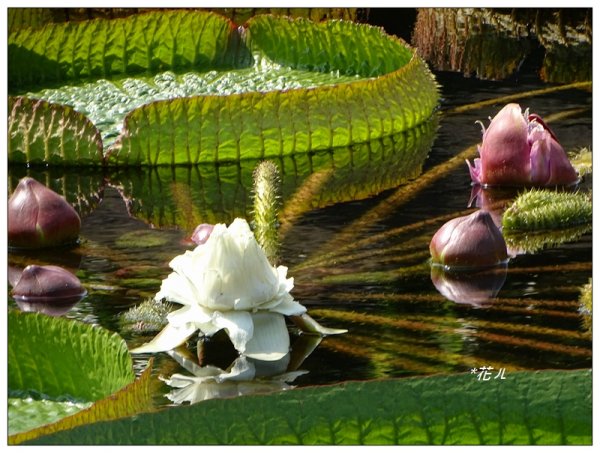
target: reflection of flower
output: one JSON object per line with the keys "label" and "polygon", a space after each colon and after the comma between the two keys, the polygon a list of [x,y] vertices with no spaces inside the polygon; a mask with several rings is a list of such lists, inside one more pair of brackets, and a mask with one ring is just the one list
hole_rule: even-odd
{"label": "reflection of flower", "polygon": [[469,304],[475,307],[483,307],[492,303],[506,280],[507,268],[506,264],[496,267],[480,271],[455,272],[449,271],[440,266],[432,266],[431,271],[431,279],[437,290],[445,297],[454,302],[464,304]]}
{"label": "reflection of flower", "polygon": [[[177,374],[172,375],[169,379],[161,378],[165,382],[176,389],[165,395],[176,404],[181,404],[185,402],[192,404],[209,399],[220,398],[285,390],[292,388],[288,383],[293,381],[299,376],[306,373],[306,371],[299,371],[285,372],[275,370],[274,374],[269,374],[260,377],[260,363],[243,356],[237,358],[226,371],[214,366],[207,366],[201,367],[194,364],[188,371],[193,372],[192,376]],[[284,356],[281,360],[284,371],[290,356]]]}
{"label": "reflection of flower", "polygon": [[81,222],[79,216],[75,210],[64,198],[31,177],[25,177],[20,180],[15,190],[8,201],[8,242],[10,246],[31,249],[35,248],[59,246],[76,242],[79,234]]}
{"label": "reflection of flower", "polygon": [[488,129],[484,131],[482,143],[479,149],[480,158],[475,159],[473,167],[468,161],[471,177],[474,183],[485,185],[521,185],[532,186],[567,185],[577,182],[578,176],[562,147],[553,133],[537,114],[521,113],[521,107],[517,104],[508,104],[494,117]]}
{"label": "reflection of flower", "polygon": [[262,360],[277,360],[289,351],[289,336],[283,315],[292,316],[305,313],[306,308],[294,300],[289,293],[293,286],[293,278],[286,278],[287,268],[283,266],[276,268],[270,265],[264,253],[256,241],[246,221],[237,218],[228,228],[223,224],[216,225],[205,243],[173,259],[170,264],[174,271],[164,280],[156,299],[164,299],[184,305],[181,309],[169,314],[167,326],[151,342],[133,350],[133,352],[151,352],[168,351],[180,345],[197,330],[209,336],[222,329],[227,332],[235,348],[242,354]]}
{"label": "reflection of flower", "polygon": [[458,217],[447,222],[436,232],[430,243],[430,252],[434,263],[441,264],[449,268],[474,268],[497,265],[507,260],[507,253],[506,244],[499,229],[494,223],[491,216],[487,211],[479,210],[467,216]]}

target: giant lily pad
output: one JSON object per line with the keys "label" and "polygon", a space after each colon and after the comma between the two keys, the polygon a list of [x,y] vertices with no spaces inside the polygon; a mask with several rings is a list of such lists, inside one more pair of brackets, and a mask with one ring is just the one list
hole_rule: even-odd
{"label": "giant lily pad", "polygon": [[99,164],[103,163],[102,142],[99,132],[87,117],[68,106],[51,103],[43,100],[36,100],[18,96],[9,98],[8,153],[9,161],[16,163],[39,164]]}
{"label": "giant lily pad", "polygon": [[175,11],[143,14],[112,20],[99,19],[74,23],[50,24],[38,29],[20,28],[9,35],[9,84],[11,92],[69,105],[87,115],[101,131],[109,163],[113,165],[152,165],[236,161],[248,158],[275,157],[366,142],[408,130],[424,122],[430,117],[438,102],[437,84],[425,64],[403,41],[385,34],[381,29],[342,21],[314,22],[267,15],[253,17],[239,29],[226,18],[206,12]]}
{"label": "giant lily pad", "polygon": [[[114,333],[79,322],[36,314],[9,311],[8,322],[10,331],[8,349],[8,394],[14,397],[9,408],[11,427],[19,431],[32,427],[27,407],[39,414],[41,406],[48,408],[48,418],[37,418],[36,423],[43,424],[56,420],[55,411],[64,416],[112,394],[134,381],[132,360],[124,340]],[[19,416],[26,418],[19,422]]]}
{"label": "giant lily pad", "polygon": [[327,445],[422,444],[434,445],[445,444],[463,445],[484,444],[499,445],[564,444],[591,445],[592,426],[591,393],[591,370],[572,371],[520,372],[509,373],[504,379],[478,380],[475,374],[465,373],[457,375],[364,382],[351,382],[339,385],[291,390],[279,394],[247,396],[234,399],[212,400],[192,406],[178,407],[106,423],[91,424],[37,439],[37,444],[154,444],[173,445],[206,444],[236,445],[259,444]]}

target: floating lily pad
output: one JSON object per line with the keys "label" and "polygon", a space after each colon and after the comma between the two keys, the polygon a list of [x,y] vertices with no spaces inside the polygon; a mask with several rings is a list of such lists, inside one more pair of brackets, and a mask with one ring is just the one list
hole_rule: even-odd
{"label": "floating lily pad", "polygon": [[80,411],[90,406],[91,402],[84,403],[80,402],[60,401],[53,401],[45,399],[37,400],[30,398],[12,398],[8,397],[8,434],[11,435],[30,430],[46,424],[55,422],[65,417]]}
{"label": "floating lily pad", "polygon": [[8,140],[8,154],[9,162],[16,163],[66,165],[70,164],[87,165],[101,165],[104,161],[102,143],[99,132],[89,119],[83,114],[69,106],[18,96],[9,98]]}
{"label": "floating lily pad", "polygon": [[39,415],[35,422],[40,425],[55,421],[58,416],[51,409],[45,412],[49,419],[44,419],[39,411],[43,407],[53,407],[64,415],[75,412],[75,408],[68,408],[53,403],[60,402],[83,403],[76,406],[80,410],[96,400],[109,396],[134,380],[132,361],[125,343],[118,335],[100,328],[74,321],[37,314],[9,311],[8,322],[10,333],[8,340],[8,388],[11,395],[19,392],[27,394],[32,393],[40,396],[35,399],[25,396],[20,402],[12,401],[11,405],[13,412],[8,416],[18,432],[32,427],[33,421],[19,421],[18,416],[28,417],[28,411],[38,411]]}
{"label": "floating lily pad", "polygon": [[592,435],[591,370],[571,371],[509,372],[504,380],[494,379],[484,382],[471,373],[447,376],[348,383],[338,385],[289,390],[279,394],[246,396],[233,399],[212,400],[191,406],[183,406],[106,423],[89,425],[37,439],[37,444],[92,444],[237,445],[316,445],[447,444],[462,445],[489,444],[493,445],[518,444],[590,445]]}
{"label": "floating lily pad", "polygon": [[38,29],[18,28],[9,37],[10,91],[67,104],[87,115],[103,133],[105,152],[111,165],[161,165],[237,161],[241,159],[272,157],[362,143],[411,129],[431,117],[439,98],[436,82],[424,62],[402,41],[386,34],[379,28],[342,21],[315,22],[266,15],[254,17],[238,29],[226,18],[210,13],[194,11],[170,11],[136,15],[121,19],[48,24]]}
{"label": "floating lily pad", "polygon": [[125,233],[118,238],[115,242],[116,247],[131,248],[145,248],[158,247],[168,243],[171,240],[163,232],[155,230],[137,230]]}

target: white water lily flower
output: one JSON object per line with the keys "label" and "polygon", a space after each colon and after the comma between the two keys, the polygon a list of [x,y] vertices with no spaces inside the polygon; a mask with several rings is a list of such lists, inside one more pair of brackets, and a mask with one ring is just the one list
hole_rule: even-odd
{"label": "white water lily flower", "polygon": [[182,344],[198,329],[207,337],[224,328],[235,347],[241,354],[262,360],[276,360],[284,356],[289,350],[289,336],[283,315],[294,316],[304,314],[307,308],[294,300],[289,292],[293,287],[293,278],[286,278],[287,270],[286,266],[272,267],[245,220],[237,218],[228,228],[223,224],[216,225],[205,243],[176,257],[169,264],[174,271],[163,282],[160,290],[155,297],[184,305],[167,316],[168,324],[152,341],[131,351],[135,353],[168,351]]}

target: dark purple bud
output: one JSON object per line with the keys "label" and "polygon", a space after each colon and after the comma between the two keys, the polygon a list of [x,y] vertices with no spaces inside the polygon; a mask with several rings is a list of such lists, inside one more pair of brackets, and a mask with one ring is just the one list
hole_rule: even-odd
{"label": "dark purple bud", "polygon": [[199,224],[195,229],[191,237],[191,239],[195,244],[200,245],[204,244],[210,236],[214,228],[214,225],[208,224]]}
{"label": "dark purple bud", "polygon": [[57,266],[47,266],[29,265],[23,271],[18,282],[13,286],[12,295],[17,301],[63,301],[69,299],[78,299],[85,296],[86,292],[78,278],[67,270]]}
{"label": "dark purple bud", "polygon": [[442,264],[448,268],[459,269],[471,269],[497,265],[508,260],[506,243],[500,231],[487,211],[479,210],[467,216],[460,217],[450,220],[437,231],[430,242],[430,251],[433,263]]}
{"label": "dark purple bud", "polygon": [[65,245],[76,242],[79,234],[81,224],[80,217],[72,206],[62,197],[33,178],[26,177],[21,179],[18,185],[8,201],[8,245],[12,247],[25,248],[29,249]]}

